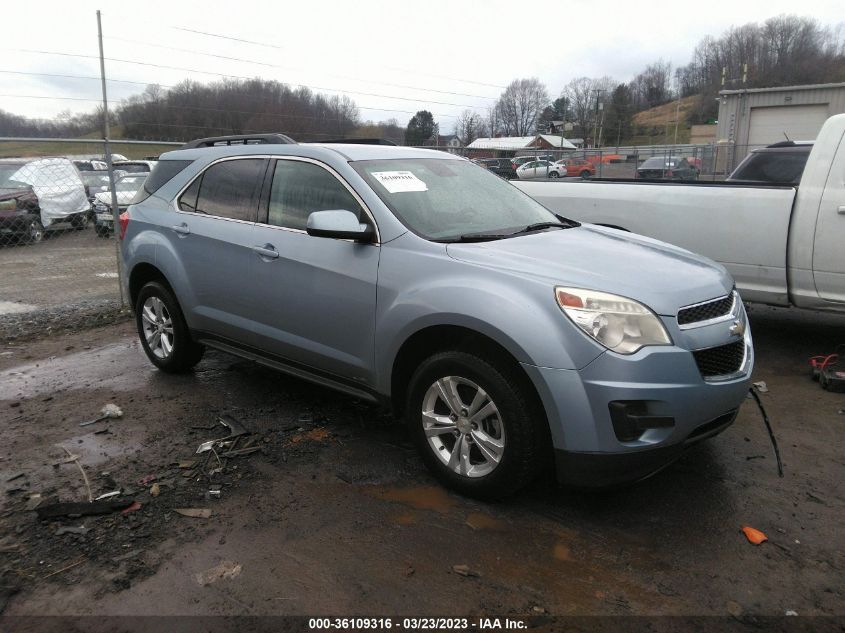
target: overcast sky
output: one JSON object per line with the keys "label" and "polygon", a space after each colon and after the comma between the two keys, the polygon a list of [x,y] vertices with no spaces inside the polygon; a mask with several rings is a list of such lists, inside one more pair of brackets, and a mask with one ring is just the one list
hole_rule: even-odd
{"label": "overcast sky", "polygon": [[[17,74],[9,71],[99,77],[95,10],[102,7],[105,57],[151,64],[147,66],[107,60],[107,78],[139,83],[108,82],[110,102],[141,91],[145,83],[172,85],[186,78],[208,82],[222,75],[276,79],[293,85],[304,84],[328,94],[346,93],[358,103],[362,120],[382,120],[395,117],[403,126],[414,111],[426,108],[434,113],[443,133],[452,131],[456,115],[468,107],[484,113],[511,79],[535,76],[545,83],[553,99],[572,77],[609,75],[626,82],[649,63],[661,58],[675,65],[687,64],[694,46],[706,35],[718,36],[727,28],[785,13],[801,13],[833,27],[845,20],[842,0],[762,0],[656,3],[625,1],[560,2],[440,0],[392,1],[361,0],[194,2],[148,0],[141,3],[39,1],[3,3],[3,60],[0,66],[0,109],[30,117],[55,118],[62,110],[89,111],[101,96],[99,80]],[[180,30],[189,29],[268,44],[264,46]],[[27,52],[36,50],[63,53],[80,57]]]}

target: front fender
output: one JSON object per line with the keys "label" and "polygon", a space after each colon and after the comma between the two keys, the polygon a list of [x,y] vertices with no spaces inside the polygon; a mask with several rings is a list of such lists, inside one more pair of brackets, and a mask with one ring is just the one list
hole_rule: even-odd
{"label": "front fender", "polygon": [[401,347],[415,333],[433,326],[457,326],[473,330],[493,340],[504,348],[521,363],[560,369],[576,369],[587,365],[604,351],[599,345],[589,340],[562,313],[554,300],[554,289],[546,281],[529,279],[507,271],[497,270],[459,261],[433,250],[416,250],[412,248],[391,248],[392,244],[385,244],[380,265],[376,325],[375,364],[377,387],[381,393],[389,393],[392,368]]}

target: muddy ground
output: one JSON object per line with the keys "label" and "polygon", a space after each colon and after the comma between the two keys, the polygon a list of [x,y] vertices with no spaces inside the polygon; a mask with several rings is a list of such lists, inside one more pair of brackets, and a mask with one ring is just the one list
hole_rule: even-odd
{"label": "muddy ground", "polygon": [[[209,352],[193,374],[173,377],[158,372],[144,359],[130,322],[3,347],[0,357],[0,419],[4,420],[0,460],[0,596],[6,615],[49,614],[263,614],[455,615],[482,614],[729,615],[845,615],[842,545],[845,395],[823,391],[806,375],[806,359],[842,343],[842,317],[756,307],[750,311],[758,356],[755,380],[766,381],[770,392],[760,395],[776,428],[786,471],[780,479],[758,409],[747,399],[735,424],[658,475],[630,488],[604,493],[576,493],[542,481],[509,501],[489,505],[446,492],[429,477],[401,428],[379,409],[221,353]],[[79,457],[95,496],[117,489],[141,506],[132,512],[74,519],[39,520],[32,508],[45,500],[84,501],[88,495],[77,465],[66,462],[68,452]],[[226,412],[253,431],[235,447],[259,449],[250,455],[205,460],[193,453],[201,442],[224,434],[222,425],[208,429]],[[79,427],[109,401],[123,409],[124,418]],[[753,547],[739,530],[743,524],[763,530],[771,540]],[[175,511],[180,508],[209,509],[209,518],[186,517]],[[470,576],[454,572],[454,565],[467,565]]]}

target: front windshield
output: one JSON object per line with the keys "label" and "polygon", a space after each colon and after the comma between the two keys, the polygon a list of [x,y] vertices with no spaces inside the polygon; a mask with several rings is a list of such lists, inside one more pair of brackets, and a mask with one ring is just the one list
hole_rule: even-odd
{"label": "front windshield", "polygon": [[22,182],[13,180],[13,176],[20,170],[21,165],[11,164],[0,165],[0,188],[7,189],[15,189],[29,186],[27,184]]}
{"label": "front windshield", "polygon": [[89,171],[79,173],[84,183],[90,185],[108,185],[108,176],[107,172]]}
{"label": "front windshield", "polygon": [[462,235],[511,232],[536,223],[560,221],[554,214],[498,176],[468,161],[449,159],[426,158],[361,161],[350,163],[400,220],[414,232],[428,239],[446,241],[459,239]]}
{"label": "front windshield", "polygon": [[115,183],[115,188],[117,192],[136,192],[141,186],[146,178],[134,177],[130,177],[128,178],[122,178]]}

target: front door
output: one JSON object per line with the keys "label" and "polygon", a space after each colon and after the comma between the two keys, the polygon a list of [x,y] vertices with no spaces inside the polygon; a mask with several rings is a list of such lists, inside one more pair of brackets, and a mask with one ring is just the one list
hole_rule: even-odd
{"label": "front door", "polygon": [[278,158],[268,174],[269,187],[253,237],[254,246],[260,249],[253,254],[250,277],[253,296],[255,331],[259,348],[292,362],[358,382],[369,383],[372,379],[377,278],[380,246],[339,239],[309,236],[305,230],[309,213],[322,210],[348,210],[357,214],[362,221],[370,221],[359,198],[341,178],[320,162],[300,158]]}

